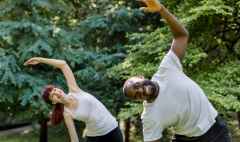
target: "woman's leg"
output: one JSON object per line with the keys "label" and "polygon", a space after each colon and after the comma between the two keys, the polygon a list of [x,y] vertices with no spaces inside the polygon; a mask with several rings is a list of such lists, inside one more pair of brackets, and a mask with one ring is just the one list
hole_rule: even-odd
{"label": "woman's leg", "polygon": [[200,137],[188,137],[181,135],[175,135],[173,139],[172,138],[172,142],[201,142]]}
{"label": "woman's leg", "polygon": [[86,142],[100,142],[100,137],[86,137]]}

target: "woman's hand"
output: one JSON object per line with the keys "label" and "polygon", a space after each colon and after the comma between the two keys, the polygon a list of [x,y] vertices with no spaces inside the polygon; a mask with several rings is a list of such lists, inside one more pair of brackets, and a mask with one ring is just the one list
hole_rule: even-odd
{"label": "woman's hand", "polygon": [[66,61],[65,60],[57,59],[51,59],[39,57],[36,57],[32,58],[25,62],[24,65],[35,65],[40,63],[47,64],[59,69],[63,72],[65,79],[66,77],[68,88],[69,88],[69,92],[79,92],[80,89],[79,86],[78,86],[73,73],[71,69],[68,65]]}
{"label": "woman's hand", "polygon": [[36,65],[40,63],[41,63],[41,57],[34,57],[32,58],[31,58],[24,63],[25,66],[30,65]]}
{"label": "woman's hand", "polygon": [[145,11],[146,12],[151,12],[152,13],[161,11],[161,10],[163,6],[158,0],[139,0],[142,2],[147,6],[145,7],[141,7],[140,9]]}
{"label": "woman's hand", "polygon": [[40,63],[42,63],[54,66],[55,67],[60,69],[64,67],[66,64],[67,63],[63,60],[55,59],[51,59],[39,57],[34,57],[30,59],[23,64],[26,65],[36,65]]}

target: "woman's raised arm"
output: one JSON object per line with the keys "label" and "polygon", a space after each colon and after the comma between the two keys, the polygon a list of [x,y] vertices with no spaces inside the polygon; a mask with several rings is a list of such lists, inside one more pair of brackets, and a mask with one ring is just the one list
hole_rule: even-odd
{"label": "woman's raised arm", "polygon": [[63,72],[65,79],[66,79],[69,90],[69,92],[78,92],[80,90],[79,86],[78,86],[75,78],[73,73],[71,69],[66,62],[67,61],[56,59],[51,59],[39,57],[35,57],[33,58],[32,58],[25,62],[24,65],[36,65],[40,63],[42,63],[46,64],[51,65],[59,69]]}

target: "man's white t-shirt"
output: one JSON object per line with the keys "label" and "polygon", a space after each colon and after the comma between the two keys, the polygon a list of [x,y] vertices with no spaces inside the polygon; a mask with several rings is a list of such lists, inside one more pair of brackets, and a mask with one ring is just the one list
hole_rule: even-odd
{"label": "man's white t-shirt", "polygon": [[183,135],[190,137],[199,136],[203,135],[215,122],[215,119],[218,113],[215,109],[211,104],[206,96],[200,87],[192,80],[183,73],[182,66],[179,59],[171,49],[165,56],[162,61],[157,72],[153,75],[152,80],[158,83],[160,87],[160,91],[158,96],[153,103],[143,102],[144,109],[141,118],[142,118],[143,128],[144,141],[152,141],[160,139],[162,137],[162,133],[164,129],[170,127],[174,127],[176,134]]}
{"label": "man's white t-shirt", "polygon": [[68,96],[71,96],[77,99],[78,103],[78,107],[73,111],[65,107],[64,106],[64,111],[70,112],[70,113],[74,119],[81,121],[83,121],[86,125],[86,135],[89,136],[101,136],[105,135],[110,132],[117,127],[118,127],[118,124],[116,120],[112,115],[106,108],[102,103],[93,96],[82,90],[81,90],[77,93],[69,93]]}

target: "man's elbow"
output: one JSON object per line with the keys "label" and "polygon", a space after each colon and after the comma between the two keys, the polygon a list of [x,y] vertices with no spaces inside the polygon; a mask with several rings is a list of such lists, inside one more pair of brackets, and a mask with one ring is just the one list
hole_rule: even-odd
{"label": "man's elbow", "polygon": [[185,30],[184,34],[184,37],[187,39],[189,39],[189,34],[188,30],[185,29],[184,32]]}
{"label": "man's elbow", "polygon": [[188,40],[189,36],[189,33],[187,29],[183,28],[182,30],[177,33],[175,33],[174,37],[175,39],[179,39],[179,38]]}
{"label": "man's elbow", "polygon": [[65,60],[61,60],[60,62],[59,60],[58,66],[62,69],[68,66],[67,62]]}
{"label": "man's elbow", "polygon": [[179,33],[179,34],[174,36],[174,38],[176,41],[180,41],[182,43],[187,43],[189,39],[189,35],[188,31],[183,31],[185,32]]}
{"label": "man's elbow", "polygon": [[187,43],[189,39],[189,34],[187,30],[186,32],[183,36],[182,38],[184,39],[186,43]]}
{"label": "man's elbow", "polygon": [[187,29],[184,29],[180,35],[179,33],[179,37],[187,39],[189,38],[189,33]]}
{"label": "man's elbow", "polygon": [[63,65],[67,65],[67,62],[65,60],[61,60],[61,64]]}

